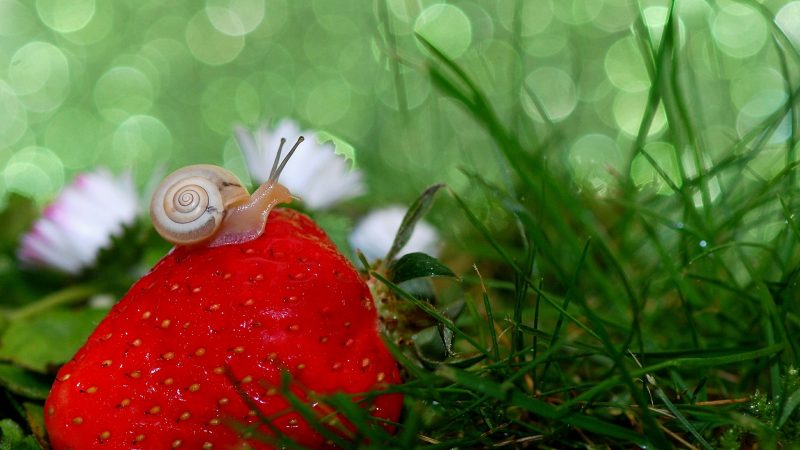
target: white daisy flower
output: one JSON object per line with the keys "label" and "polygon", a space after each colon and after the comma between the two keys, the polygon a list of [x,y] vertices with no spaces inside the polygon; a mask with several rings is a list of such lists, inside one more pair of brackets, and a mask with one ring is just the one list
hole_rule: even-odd
{"label": "white daisy flower", "polygon": [[46,267],[71,274],[79,274],[81,270],[94,264],[100,250],[110,245],[112,236],[121,235],[124,226],[132,224],[136,218],[139,210],[138,199],[130,172],[115,178],[108,170],[101,169],[93,172],[78,175],[45,210],[29,232],[23,237],[17,253],[23,265],[31,267]]}
{"label": "white daisy flower", "polygon": [[318,210],[329,208],[338,202],[358,196],[365,191],[362,172],[350,168],[344,156],[335,153],[333,142],[321,143],[313,133],[302,131],[295,122],[283,119],[272,129],[262,126],[252,133],[241,127],[235,128],[235,136],[244,155],[247,168],[253,181],[260,184],[268,180],[282,137],[287,140],[283,150],[284,154],[289,150],[297,138],[302,135],[306,138],[294,154],[290,163],[281,171],[280,182],[295,195],[301,198],[309,208]]}
{"label": "white daisy flower", "polygon": [[[395,236],[406,213],[406,208],[398,205],[394,205],[373,211],[360,220],[349,237],[351,247],[359,250],[371,261],[385,257],[392,246]],[[421,219],[416,225],[410,239],[397,255],[399,257],[405,254],[416,252],[422,252],[435,257],[439,256],[439,237],[435,227]]]}

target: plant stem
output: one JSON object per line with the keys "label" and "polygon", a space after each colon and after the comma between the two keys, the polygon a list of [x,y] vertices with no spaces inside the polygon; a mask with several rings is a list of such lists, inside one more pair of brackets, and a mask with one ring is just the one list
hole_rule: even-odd
{"label": "plant stem", "polygon": [[21,320],[35,315],[58,306],[68,305],[85,299],[100,290],[96,285],[78,285],[72,286],[59,290],[23,307],[10,311],[6,311],[6,316],[9,321]]}

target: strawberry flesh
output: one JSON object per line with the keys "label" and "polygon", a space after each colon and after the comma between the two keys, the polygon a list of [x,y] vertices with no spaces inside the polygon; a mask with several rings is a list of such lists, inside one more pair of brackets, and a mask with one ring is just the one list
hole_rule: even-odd
{"label": "strawberry flesh", "polygon": [[[316,394],[368,392],[401,382],[398,367],[378,334],[376,309],[366,284],[325,235],[308,217],[287,208],[272,211],[263,236],[249,242],[218,247],[176,247],[133,287],[100,324],[74,358],[60,369],[45,406],[45,420],[53,449],[168,448],[269,448],[262,437],[282,433],[303,446],[324,447],[332,444],[294,411],[281,393],[281,373],[291,375],[290,391],[308,403],[329,427],[338,420],[341,435],[343,418],[330,414],[330,408],[311,400]],[[401,411],[402,395],[385,393],[361,404],[375,417],[396,422]]]}

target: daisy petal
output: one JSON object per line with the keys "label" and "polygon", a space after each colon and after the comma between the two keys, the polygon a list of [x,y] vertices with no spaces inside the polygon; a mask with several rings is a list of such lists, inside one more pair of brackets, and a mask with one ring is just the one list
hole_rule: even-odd
{"label": "daisy petal", "polygon": [[100,249],[110,246],[112,236],[121,234],[125,226],[134,222],[139,212],[137,195],[130,173],[115,178],[109,171],[101,169],[94,172],[80,174],[63,190],[52,204],[48,206],[29,232],[22,239],[17,255],[22,264],[29,267],[46,267],[70,274],[78,274],[84,269],[94,264]]}
{"label": "daisy petal", "polygon": [[330,208],[340,202],[362,194],[365,190],[361,172],[351,168],[344,157],[335,153],[334,145],[329,142],[321,143],[313,133],[302,131],[296,123],[284,118],[272,129],[262,126],[251,133],[238,126],[233,133],[241,149],[250,175],[253,181],[260,184],[267,181],[282,138],[287,140],[283,150],[283,156],[287,153],[298,137],[302,135],[306,138],[280,175],[280,182],[296,196],[303,200],[309,208],[318,210]]}
{"label": "daisy petal", "polygon": [[[355,227],[349,238],[350,243],[353,248],[358,249],[370,260],[374,260],[385,257],[391,247],[398,230],[406,212],[405,207],[393,205],[388,207],[372,211],[360,221]],[[415,252],[422,252],[435,257],[439,255],[439,238],[438,233],[433,226],[421,219],[416,225],[410,239],[397,256]]]}

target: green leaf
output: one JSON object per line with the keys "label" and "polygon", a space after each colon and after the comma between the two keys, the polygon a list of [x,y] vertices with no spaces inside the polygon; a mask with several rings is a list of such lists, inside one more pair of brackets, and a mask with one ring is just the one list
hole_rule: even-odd
{"label": "green leaf", "polygon": [[436,304],[437,300],[435,291],[430,279],[426,278],[415,278],[398,284],[401,288],[418,299],[426,301],[431,304]]}
{"label": "green leaf", "polygon": [[442,310],[442,314],[450,319],[454,321],[460,316],[464,309],[466,304],[464,300],[462,299],[452,303],[448,305]]}
{"label": "green leaf", "polygon": [[477,375],[448,366],[442,366],[437,370],[437,374],[474,392],[486,395],[495,399],[505,401],[509,404],[528,411],[541,417],[556,421],[595,433],[640,444],[646,443],[644,436],[633,431],[588,415],[581,411],[569,411],[565,413],[553,406],[543,401],[528,395],[516,389],[513,384],[507,383],[498,384],[491,380]]}
{"label": "green leaf", "polygon": [[485,359],[487,355],[478,353],[474,355],[458,357],[450,358],[444,362],[446,365],[458,368],[465,369],[470,367]]}
{"label": "green leaf", "polygon": [[425,213],[429,210],[435,195],[438,190],[444,187],[444,184],[436,184],[429,187],[424,191],[420,195],[409,208],[401,223],[391,248],[384,259],[388,262],[393,260],[399,251],[406,245],[410,238],[417,223]]}
{"label": "green leaf", "polygon": [[672,403],[664,392],[660,387],[656,387],[655,391],[657,396],[660,398],[667,408],[684,428],[691,434],[702,447],[707,450],[713,450],[713,448],[687,419],[676,406]]}
{"label": "green leaf", "polygon": [[34,436],[42,448],[48,448],[45,425],[44,418],[43,406],[37,403],[25,402],[23,406],[25,411],[25,417]]}
{"label": "green leaf", "polygon": [[18,365],[38,372],[45,373],[68,361],[86,340],[100,320],[107,314],[107,310],[89,308],[79,310],[53,309],[37,315],[14,321],[7,327],[0,340],[0,360],[10,361]]}
{"label": "green leaf", "polygon": [[10,364],[0,363],[0,386],[15,394],[34,399],[45,400],[48,394],[50,387],[50,379],[41,375]]}
{"label": "green leaf", "polygon": [[39,446],[33,436],[24,434],[23,430],[17,423],[10,419],[0,420],[0,450],[39,450]]}
{"label": "green leaf", "polygon": [[449,334],[449,340],[444,336],[442,330],[439,326],[435,325],[424,329],[412,337],[417,354],[422,361],[435,365],[443,362],[450,356],[452,343],[452,331],[445,329]]}
{"label": "green leaf", "polygon": [[396,283],[401,283],[408,280],[424,277],[434,277],[443,276],[456,278],[456,276],[450,269],[435,258],[424,253],[419,252],[415,252],[404,255],[399,259],[393,262],[390,267],[390,279]]}
{"label": "green leaf", "polygon": [[452,320],[444,315],[427,302],[418,299],[387,279],[378,272],[370,272],[374,278],[385,285],[394,292],[401,298],[407,300],[435,320],[450,330],[456,335],[466,340],[476,349],[485,354],[488,353],[481,343],[471,336],[458,328]]}
{"label": "green leaf", "polygon": [[780,417],[778,421],[778,428],[782,427],[788,421],[792,414],[800,405],[800,389],[798,389],[789,396],[786,402]]}
{"label": "green leaf", "polygon": [[19,236],[29,229],[34,220],[39,216],[38,209],[35,203],[29,198],[14,193],[9,196],[7,206],[0,214],[0,251],[6,251],[13,250],[19,241]]}

